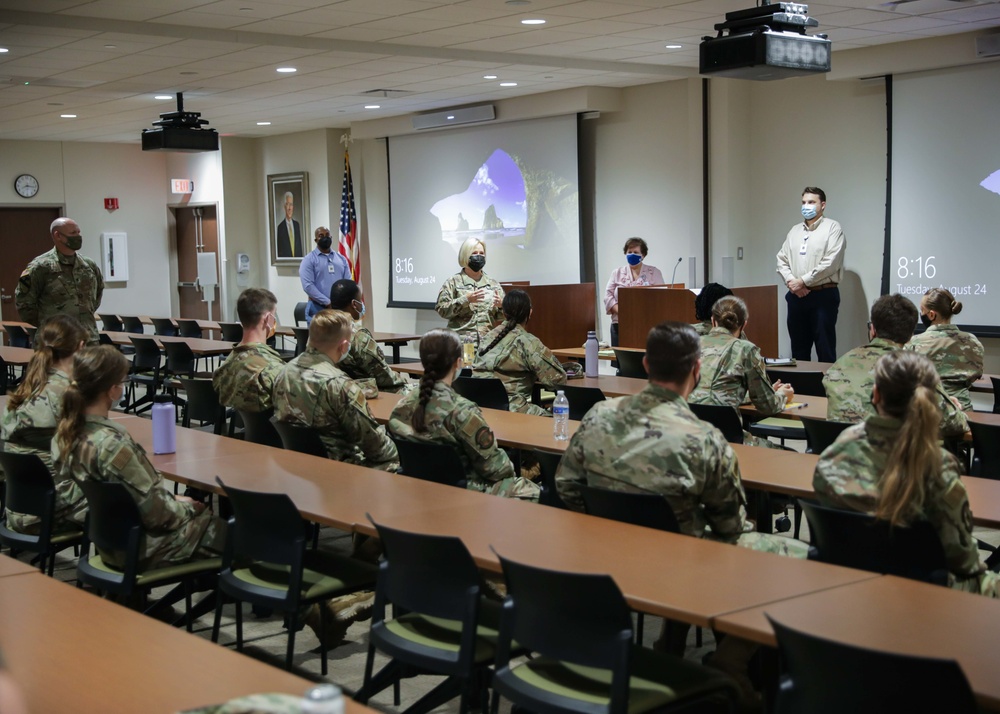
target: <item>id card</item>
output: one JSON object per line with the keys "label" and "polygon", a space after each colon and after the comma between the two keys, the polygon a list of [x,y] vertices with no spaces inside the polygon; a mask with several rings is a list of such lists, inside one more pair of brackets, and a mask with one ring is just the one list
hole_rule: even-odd
{"label": "id card", "polygon": [[332,274],[335,273],[335,265],[329,262],[328,267],[328,273]]}

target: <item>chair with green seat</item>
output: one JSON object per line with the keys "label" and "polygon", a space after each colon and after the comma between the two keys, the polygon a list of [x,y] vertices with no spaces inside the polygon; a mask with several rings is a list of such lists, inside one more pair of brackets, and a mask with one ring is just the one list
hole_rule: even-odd
{"label": "chair with green seat", "polygon": [[[216,478],[231,503],[232,515],[228,522],[226,541],[219,578],[212,641],[218,641],[225,595],[236,600],[236,647],[241,652],[243,648],[242,603],[246,602],[261,608],[270,608],[295,617],[301,608],[372,587],[376,579],[376,566],[356,559],[316,550],[306,550],[308,525],[286,493],[257,493],[227,486]],[[289,627],[285,666],[291,670],[296,633],[296,627]],[[321,641],[321,672],[327,674],[327,643]],[[330,613],[327,607],[319,607],[324,628]]]}
{"label": "chair with green seat", "polygon": [[[497,655],[493,681],[492,714],[497,714],[500,696],[525,710],[541,714],[644,714],[648,712],[691,711],[695,705],[716,705],[721,709],[733,711],[737,697],[736,685],[728,676],[683,659],[634,645],[631,612],[618,586],[609,575],[556,572],[500,558],[508,592],[502,610]],[[512,661],[512,642],[533,653],[527,661]]]}
{"label": "chair with green seat", "polygon": [[37,455],[16,453],[0,451],[0,470],[5,474],[6,482],[5,506],[16,513],[35,516],[39,521],[36,533],[30,534],[12,530],[8,527],[6,514],[0,525],[0,543],[8,547],[13,558],[20,551],[40,554],[39,570],[51,576],[54,568],[55,554],[69,547],[76,547],[82,543],[84,534],[82,530],[74,526],[55,530],[55,512],[56,490],[50,471]]}
{"label": "chair with green seat", "polygon": [[[188,631],[192,630],[191,597],[196,580],[214,579],[221,565],[221,558],[199,559],[180,564],[148,569],[141,567],[139,561],[144,536],[141,513],[126,486],[121,483],[89,480],[79,483],[88,501],[88,513],[81,553],[77,566],[77,587],[87,585],[99,591],[127,598],[136,593],[148,595],[150,588],[173,584],[177,585],[151,606],[144,609],[144,614],[151,614],[163,610],[184,597],[185,603],[185,619]],[[105,561],[106,554],[114,554],[116,560],[125,564],[121,570]],[[96,547],[96,553],[91,553],[90,544]]]}
{"label": "chair with green seat", "polygon": [[[380,565],[370,632],[364,682],[354,699],[364,705],[374,695],[394,684],[410,670],[446,676],[446,679],[406,710],[405,714],[425,714],[463,693],[460,714],[467,713],[469,700],[479,699],[485,712],[487,671],[495,656],[498,604],[483,597],[484,588],[476,564],[461,540],[455,537],[419,534],[390,528],[373,521],[384,549],[384,558]],[[376,649],[389,656],[391,661],[377,673],[372,674]],[[387,618],[386,605],[392,603],[395,618]]]}

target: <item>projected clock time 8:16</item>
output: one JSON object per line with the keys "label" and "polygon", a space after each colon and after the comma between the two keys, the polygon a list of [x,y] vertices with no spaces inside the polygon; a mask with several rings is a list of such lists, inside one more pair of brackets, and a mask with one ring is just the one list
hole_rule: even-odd
{"label": "projected clock time 8:16", "polygon": [[[925,278],[932,279],[936,276],[937,271],[934,262],[935,256],[920,257],[909,259],[905,256],[899,258],[897,274],[900,279],[906,279],[914,275],[921,279]],[[915,269],[910,267],[915,265]]]}
{"label": "projected clock time 8:16", "polygon": [[395,271],[397,274],[404,273],[414,273],[413,258],[395,258]]}

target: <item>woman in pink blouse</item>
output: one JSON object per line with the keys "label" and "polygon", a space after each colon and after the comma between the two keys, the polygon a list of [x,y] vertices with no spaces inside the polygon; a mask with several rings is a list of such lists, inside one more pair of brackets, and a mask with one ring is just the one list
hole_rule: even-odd
{"label": "woman in pink blouse", "polygon": [[611,315],[612,319],[611,331],[611,345],[618,346],[618,288],[664,284],[663,276],[659,268],[643,263],[648,253],[648,246],[642,238],[632,237],[625,242],[624,248],[627,264],[614,270],[608,282],[605,293],[604,302],[606,313]]}

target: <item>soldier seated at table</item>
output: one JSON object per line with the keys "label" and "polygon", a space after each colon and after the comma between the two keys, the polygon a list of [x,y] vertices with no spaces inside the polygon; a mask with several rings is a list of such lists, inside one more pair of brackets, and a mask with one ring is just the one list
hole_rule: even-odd
{"label": "soldier seated at table", "polygon": [[419,353],[424,370],[419,389],[404,396],[392,411],[387,429],[398,439],[444,444],[453,448],[464,466],[467,488],[500,496],[537,501],[540,488],[530,480],[516,475],[509,457],[496,443],[495,437],[478,405],[453,391],[451,383],[462,366],[462,342],[455,330],[435,329],[424,335],[419,344]]}
{"label": "soldier seated at table", "polygon": [[351,350],[352,320],[346,312],[323,310],[314,316],[309,328],[309,338],[306,350],[286,365],[277,377],[273,394],[275,417],[278,421],[313,429],[319,434],[331,459],[391,471],[398,470],[398,458],[395,446],[372,415],[360,386],[337,366]]}
{"label": "soldier seated at table", "polygon": [[337,366],[356,381],[364,381],[373,382],[378,391],[406,394],[417,386],[409,377],[393,370],[386,361],[383,353],[370,332],[359,323],[366,311],[364,298],[361,288],[355,281],[348,279],[337,280],[332,286],[330,294],[330,309],[346,313],[352,320],[351,348],[347,356]]}
{"label": "soldier seated at table", "polygon": [[[872,305],[869,327],[869,343],[855,348],[840,357],[827,371],[823,381],[828,399],[827,419],[832,421],[856,423],[876,414],[872,401],[875,365],[882,356],[903,348],[911,339],[918,319],[918,312],[911,300],[899,294],[878,297]],[[958,401],[948,397],[942,387],[938,384],[939,404],[942,412],[941,437],[961,437],[968,429],[967,417],[961,410]]]}
{"label": "soldier seated at table", "polygon": [[243,329],[243,339],[214,373],[213,386],[219,397],[220,403],[226,407],[252,413],[265,412],[273,407],[272,393],[277,375],[284,368],[285,363],[277,352],[265,342],[274,335],[277,321],[276,312],[277,299],[271,291],[259,288],[249,288],[241,293],[237,302],[237,314]]}
{"label": "soldier seated at table", "polygon": [[[639,394],[607,400],[594,406],[585,416],[570,443],[556,473],[557,490],[572,509],[583,510],[578,483],[620,491],[661,494],[671,506],[683,534],[735,544],[755,550],[802,558],[808,556],[805,544],[791,538],[754,532],[745,514],[746,499],[735,454],[719,429],[695,417],[686,400],[701,378],[700,340],[694,328],[686,323],[664,322],[649,330],[644,361],[650,382]],[[754,644],[729,636],[723,640],[712,660],[713,665],[735,677],[748,699],[754,699],[745,666],[756,648]],[[682,654],[687,626],[676,626],[655,645]]]}

